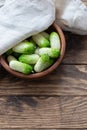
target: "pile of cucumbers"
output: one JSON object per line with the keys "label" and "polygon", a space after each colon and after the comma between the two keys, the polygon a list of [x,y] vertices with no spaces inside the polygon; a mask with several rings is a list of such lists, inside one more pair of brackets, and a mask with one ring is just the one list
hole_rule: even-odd
{"label": "pile of cucumbers", "polygon": [[61,54],[61,44],[59,34],[56,32],[51,32],[49,35],[48,33],[44,31],[29,38],[29,40],[26,40],[18,44],[11,49],[6,52],[6,57],[10,68],[15,71],[20,72],[24,74],[29,74],[42,72],[43,71],[50,67],[52,65],[53,65],[56,60]]}

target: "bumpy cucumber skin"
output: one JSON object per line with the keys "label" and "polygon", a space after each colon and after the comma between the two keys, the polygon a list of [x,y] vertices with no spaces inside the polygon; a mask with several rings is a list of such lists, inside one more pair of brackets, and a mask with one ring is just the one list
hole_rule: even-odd
{"label": "bumpy cucumber skin", "polygon": [[44,54],[48,54],[51,58],[58,58],[60,55],[60,50],[53,48],[42,48],[38,50],[38,53],[40,56]]}
{"label": "bumpy cucumber skin", "polygon": [[53,63],[54,62],[53,59],[49,59],[51,58],[47,55],[45,54],[41,56],[38,61],[35,65],[34,68],[35,72],[41,72],[51,66]]}
{"label": "bumpy cucumber skin", "polygon": [[31,54],[33,55],[22,55],[19,57],[19,61],[24,63],[31,64],[36,64],[39,58],[40,57],[36,54]]}
{"label": "bumpy cucumber skin", "polygon": [[39,47],[35,49],[35,54],[39,55],[39,50],[40,48]]}
{"label": "bumpy cucumber skin", "polygon": [[33,54],[34,53],[36,46],[31,42],[29,42],[25,41],[27,42],[22,42],[17,45],[14,47],[13,46],[13,51],[18,53],[25,54]]}
{"label": "bumpy cucumber skin", "polygon": [[24,74],[30,74],[32,71],[32,66],[28,65],[29,64],[22,63],[18,61],[11,61],[9,64],[10,68],[13,70],[14,70],[18,72],[20,72]]}
{"label": "bumpy cucumber skin", "polygon": [[50,36],[47,32],[41,32],[40,34],[44,36],[45,38],[49,40]]}
{"label": "bumpy cucumber skin", "polygon": [[8,64],[9,63],[14,60],[17,61],[17,60],[14,56],[10,55],[7,57]]}
{"label": "bumpy cucumber skin", "polygon": [[60,43],[60,38],[58,34],[59,33],[53,32],[50,34],[50,42],[51,48],[55,48],[60,50],[61,46]]}
{"label": "bumpy cucumber skin", "polygon": [[[20,43],[8,51],[6,55],[10,57],[7,57],[7,59],[9,63],[10,68],[15,71],[23,73],[23,74],[38,73],[43,71],[51,66],[61,54],[59,53],[61,53],[60,48],[61,50],[60,39],[59,35],[55,32],[52,32],[49,36],[49,34],[45,32],[42,32],[38,34],[31,37],[31,39],[27,40],[24,41]],[[16,60],[18,59],[19,61]]]}
{"label": "bumpy cucumber skin", "polygon": [[49,39],[48,41],[43,35],[39,34],[36,35],[32,36],[32,38],[34,41],[40,48],[45,47],[49,47],[50,45]]}

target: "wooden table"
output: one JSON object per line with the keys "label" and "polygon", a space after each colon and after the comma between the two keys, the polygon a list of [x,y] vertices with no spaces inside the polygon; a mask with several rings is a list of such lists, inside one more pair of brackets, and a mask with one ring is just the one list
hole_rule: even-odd
{"label": "wooden table", "polygon": [[47,129],[45,130],[57,130],[61,128],[73,128],[87,128],[87,36],[83,36],[73,35],[69,33],[65,33],[67,40],[67,45],[66,54],[64,59],[62,63],[58,69],[43,79],[34,81],[27,81],[19,79],[14,77],[8,73],[2,68],[0,68],[0,129],[7,130],[13,129],[22,130],[32,130],[39,129],[41,130],[45,128]]}

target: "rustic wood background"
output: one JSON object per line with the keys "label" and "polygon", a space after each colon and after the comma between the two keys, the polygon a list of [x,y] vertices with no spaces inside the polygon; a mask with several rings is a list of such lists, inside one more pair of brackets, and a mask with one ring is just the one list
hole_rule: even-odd
{"label": "rustic wood background", "polygon": [[[84,129],[85,130],[87,129],[87,36],[82,36],[76,35],[69,33],[65,33],[67,41],[67,45],[66,54],[64,59],[62,63],[58,69],[43,79],[33,81],[23,80],[16,78],[9,74],[1,67],[0,68],[0,130],[12,130],[10,129],[25,130],[44,130],[42,129],[51,130],[58,130],[60,129],[65,130],[65,128],[70,130],[78,128],[80,130]],[[87,0],[84,1],[87,3]]]}

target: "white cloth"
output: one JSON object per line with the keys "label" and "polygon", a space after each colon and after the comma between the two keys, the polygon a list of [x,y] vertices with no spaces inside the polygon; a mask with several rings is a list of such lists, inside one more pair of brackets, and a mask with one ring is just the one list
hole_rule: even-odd
{"label": "white cloth", "polygon": [[5,1],[6,0],[0,0],[0,7],[2,7],[4,5]]}
{"label": "white cloth", "polygon": [[83,35],[87,35],[87,6],[80,0],[56,0],[56,7],[58,11],[56,12],[58,12],[57,15],[57,21],[61,28],[65,30],[73,32],[79,34]]}
{"label": "white cloth", "polygon": [[55,18],[55,1],[56,3],[56,7],[58,11],[57,16],[57,21],[61,28],[68,31],[74,32],[78,34],[84,35],[86,34],[87,36],[87,8],[85,4],[80,0],[0,0],[0,41],[0,55],[7,51],[7,50],[11,48],[18,43],[32,35],[33,35],[42,31],[46,29],[54,22]]}
{"label": "white cloth", "polygon": [[7,50],[11,48],[18,43],[27,38],[46,29],[54,22],[55,18],[55,4],[53,0],[46,0],[46,2],[43,0],[5,0],[4,2],[4,0],[0,2],[2,6],[0,9],[0,55],[7,51]]}

